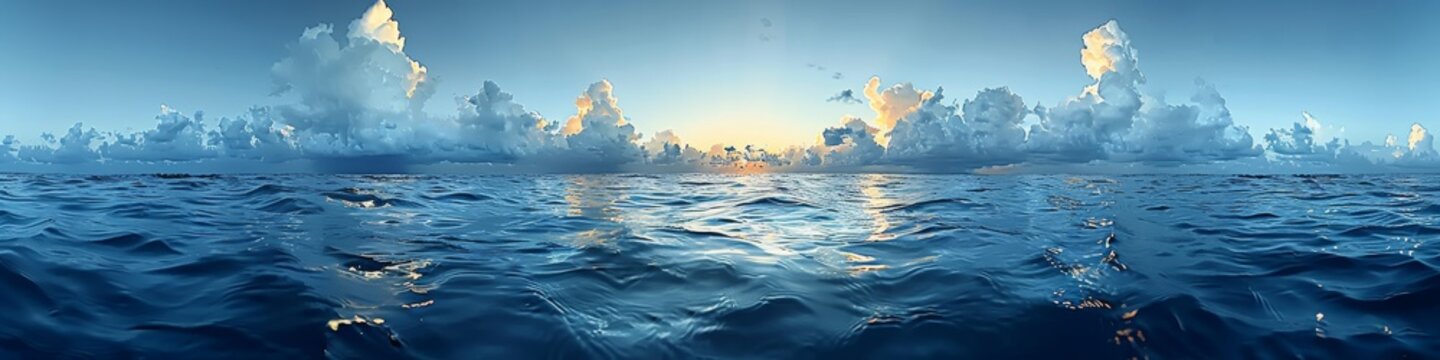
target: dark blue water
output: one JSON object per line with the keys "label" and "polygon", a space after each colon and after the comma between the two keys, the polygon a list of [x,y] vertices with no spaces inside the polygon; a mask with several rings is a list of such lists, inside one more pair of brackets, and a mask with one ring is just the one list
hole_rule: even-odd
{"label": "dark blue water", "polygon": [[90,358],[816,358],[971,357],[1160,358],[1422,358],[1440,355],[1440,176],[942,176],[774,175],[548,176],[225,176],[213,177],[0,175],[0,358],[57,357]]}

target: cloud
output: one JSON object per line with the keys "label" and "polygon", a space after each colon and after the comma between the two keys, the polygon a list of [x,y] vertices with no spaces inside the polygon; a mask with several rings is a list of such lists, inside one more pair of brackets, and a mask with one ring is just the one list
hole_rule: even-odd
{"label": "cloud", "polygon": [[0,164],[14,163],[20,160],[16,157],[16,153],[19,149],[20,145],[18,140],[12,135],[7,135],[0,142]]}
{"label": "cloud", "polygon": [[272,77],[282,93],[290,93],[299,98],[299,103],[275,107],[286,124],[293,127],[300,149],[308,155],[320,157],[359,157],[381,155],[414,156],[417,149],[424,150],[436,135],[420,108],[434,91],[426,68],[403,53],[405,41],[399,32],[399,24],[391,18],[393,14],[383,1],[378,1],[360,17],[351,23],[343,45],[333,37],[333,26],[324,24],[306,29],[297,42],[290,45],[288,57],[271,66]]}
{"label": "cloud", "polygon": [[277,125],[277,114],[269,107],[252,107],[247,117],[222,118],[216,129],[207,134],[209,146],[217,148],[219,152],[228,157],[269,162],[282,162],[299,157],[298,145],[293,136],[293,127],[286,125]]}
{"label": "cloud", "polygon": [[502,91],[497,83],[485,81],[477,94],[460,99],[459,113],[454,122],[457,131],[446,132],[456,138],[441,138],[444,149],[443,159],[460,162],[513,162],[525,157],[534,156],[556,146],[560,139],[556,134],[558,123],[547,120],[538,113],[526,110],[522,105],[515,103],[513,95]]}
{"label": "cloud", "polygon": [[769,32],[774,24],[769,18],[760,18],[759,21],[763,28],[761,29],[762,33],[758,35],[758,39],[764,42],[768,42],[772,40],[773,36]]}
{"label": "cloud", "polygon": [[646,162],[653,164],[661,164],[700,163],[703,159],[704,153],[684,143],[680,137],[671,130],[665,130],[657,133],[641,146],[645,154]]}
{"label": "cloud", "polygon": [[591,162],[611,165],[645,160],[635,142],[640,138],[619,107],[608,80],[593,84],[577,99],[577,114],[564,126],[526,109],[493,82],[486,81],[475,95],[460,97],[458,111],[453,117],[434,117],[423,112],[422,106],[435,90],[426,68],[404,52],[406,43],[391,9],[380,0],[351,22],[343,39],[336,38],[333,25],[323,24],[308,28],[287,49],[287,55],[270,68],[278,93],[294,101],[288,104],[255,107],[240,117],[221,119],[213,129],[207,128],[202,112],[191,116],[163,107],[154,129],[132,133],[109,133],[109,137],[78,125],[62,138],[47,135],[45,144],[22,146],[10,139],[3,154],[8,160],[47,164],[185,162],[224,158],[274,162],[306,160],[326,168],[363,171],[373,164],[375,169],[403,171],[406,164],[445,162],[468,163],[552,163],[567,166]]}
{"label": "cloud", "polygon": [[366,38],[387,46],[396,52],[402,52],[406,41],[400,34],[398,22],[392,20],[393,12],[383,0],[379,0],[374,4],[358,19],[349,24],[349,38]]}
{"label": "cloud", "polygon": [[1431,169],[1440,167],[1440,155],[1434,147],[1434,138],[1423,125],[1414,122],[1410,128],[1406,143],[1403,148],[1396,149],[1393,153],[1395,157],[1394,164],[1401,167],[1410,168],[1427,168]]}
{"label": "cloud", "polygon": [[1428,133],[1427,129],[1417,122],[1411,125],[1411,130],[1407,138],[1407,144],[1408,154],[1415,157],[1432,157],[1437,155],[1433,145],[1434,141],[1434,137]]}
{"label": "cloud", "polygon": [[18,159],[29,162],[38,163],[67,165],[93,162],[100,159],[100,153],[92,147],[93,143],[101,139],[101,134],[93,128],[85,129],[82,123],[75,123],[64,136],[58,138],[52,134],[46,133],[41,136],[47,145],[40,145],[20,146],[17,151]]}
{"label": "cloud", "polygon": [[138,133],[112,134],[114,140],[100,146],[99,151],[105,158],[120,161],[163,162],[180,162],[214,158],[217,154],[214,148],[207,146],[205,139],[206,131],[203,124],[203,113],[197,111],[193,117],[188,117],[172,108],[162,105],[160,115],[156,116],[157,128]]}
{"label": "cloud", "polygon": [[872,164],[879,160],[884,154],[884,149],[877,141],[880,129],[871,126],[859,118],[847,116],[841,119],[841,126],[826,128],[822,133],[819,152],[822,165],[847,166],[854,166]]}
{"label": "cloud", "polygon": [[859,104],[864,102],[858,98],[854,96],[854,91],[850,89],[846,89],[841,91],[835,95],[831,97],[826,99],[827,102],[837,102],[849,104]]}
{"label": "cloud", "polygon": [[1368,142],[1355,146],[1338,138],[1322,139],[1315,132],[1323,127],[1320,121],[1307,113],[1302,113],[1302,120],[1296,122],[1287,128],[1272,129],[1263,137],[1270,164],[1290,166],[1315,171],[1345,171],[1375,169],[1402,163],[1413,165],[1431,161],[1428,159],[1408,158],[1404,145],[1399,145],[1392,142],[1384,146],[1377,146]]}
{"label": "cloud", "polygon": [[1309,112],[1301,112],[1305,120],[1295,123],[1289,128],[1272,128],[1268,134],[1264,135],[1264,141],[1266,141],[1266,150],[1283,157],[1310,157],[1325,153],[1332,157],[1341,147],[1341,139],[1333,138],[1326,143],[1319,143],[1319,139],[1315,133],[1320,127],[1319,121],[1310,116]]}
{"label": "cloud", "polygon": [[566,152],[572,161],[580,161],[588,164],[606,166],[629,162],[644,158],[636,143],[640,137],[633,125],[629,124],[613,93],[613,86],[607,79],[592,84],[576,100],[577,114],[569,118],[561,133],[565,135]]}
{"label": "cloud", "polygon": [[[819,65],[812,63],[807,63],[805,66],[810,69],[816,70],[816,71],[824,73],[828,72],[827,67]],[[844,79],[845,75],[841,72],[835,71],[837,72],[830,72],[828,76],[832,79],[839,80]]]}
{"label": "cloud", "polygon": [[896,125],[886,154],[888,161],[923,168],[973,168],[1018,162],[1023,158],[1022,149],[1025,139],[1025,131],[1020,125],[1029,112],[1020,96],[1011,93],[1008,88],[993,88],[980,91],[973,99],[965,101],[959,109],[944,104],[943,89],[937,89],[918,110],[902,118]]}
{"label": "cloud", "polygon": [[1136,51],[1130,47],[1128,37],[1112,19],[1082,36],[1084,46],[1081,50],[1081,61],[1088,75],[1094,79],[1095,83],[1085,87],[1081,94],[1049,109],[1036,109],[1041,121],[1031,127],[1028,149],[1038,161],[1080,163],[1109,158],[1106,145],[1113,142],[1131,127],[1142,104],[1139,87],[1145,80],[1139,70]]}
{"label": "cloud", "polygon": [[1083,35],[1082,39],[1084,46],[1081,50],[1081,61],[1088,75],[1098,81],[1107,76],[1124,78],[1132,82],[1144,82],[1143,77],[1140,73],[1137,66],[1138,61],[1137,51],[1131,46],[1128,36],[1119,26],[1118,22],[1112,19]]}
{"label": "cloud", "polygon": [[[1224,99],[1212,85],[1199,81],[1191,104],[1169,104],[1162,97],[1143,93],[1145,78],[1138,65],[1138,54],[1117,22],[1109,21],[1082,36],[1081,62],[1094,82],[1084,87],[1079,94],[1052,107],[1036,106],[1031,110],[1020,96],[1003,87],[983,90],[961,104],[945,104],[943,90],[925,91],[903,82],[882,90],[880,77],[872,77],[865,86],[865,94],[874,113],[875,141],[884,147],[884,157],[867,157],[876,164],[900,165],[930,170],[961,170],[991,166],[1037,164],[1082,164],[1099,161],[1167,166],[1223,161],[1257,156],[1262,153],[1245,128],[1234,124]],[[1027,130],[1022,125],[1030,114],[1037,119]]]}
{"label": "cloud", "polygon": [[1344,169],[1357,167],[1370,168],[1389,166],[1405,169],[1440,169],[1440,156],[1434,148],[1433,137],[1423,125],[1416,123],[1411,125],[1404,144],[1395,135],[1389,135],[1381,146],[1367,141],[1356,146],[1335,137],[1325,140],[1316,133],[1325,126],[1319,119],[1305,111],[1300,119],[1287,128],[1270,129],[1264,138],[1266,145],[1273,162]]}
{"label": "cloud", "polygon": [[[342,39],[328,23],[307,28],[270,69],[281,104],[253,107],[247,113],[208,124],[202,111],[188,115],[163,106],[154,128],[132,132],[100,132],[77,123],[61,136],[45,134],[40,144],[21,144],[11,135],[0,142],[0,170],[20,164],[130,166],[149,164],[232,164],[239,161],[295,168],[296,162],[323,171],[407,171],[411,165],[497,164],[526,170],[583,172],[610,171],[755,169],[845,171],[864,169],[936,171],[969,171],[990,167],[1010,169],[1071,169],[1109,164],[1139,167],[1173,167],[1225,162],[1327,166],[1440,169],[1432,135],[1418,122],[1403,136],[1391,136],[1382,144],[1353,144],[1328,135],[1342,134],[1308,113],[1289,128],[1269,129],[1258,146],[1247,128],[1237,124],[1216,86],[1199,80],[1189,101],[1169,103],[1163,93],[1147,89],[1136,48],[1117,22],[1109,20],[1080,37],[1080,62],[1091,81],[1077,85],[1077,95],[1046,105],[1030,104],[1006,87],[987,88],[959,101],[947,99],[942,88],[927,91],[904,81],[884,88],[879,76],[869,78],[861,92],[871,111],[870,119],[844,116],[839,125],[822,129],[815,143],[768,149],[750,145],[714,145],[703,151],[683,142],[680,134],[666,129],[645,140],[621,107],[613,84],[606,79],[589,85],[575,100],[575,114],[557,122],[528,109],[494,82],[486,81],[472,94],[459,97],[452,115],[433,115],[422,108],[436,90],[427,68],[405,53],[406,42],[390,8],[379,0],[348,26]],[[848,88],[825,100],[850,104],[863,102]],[[841,80],[843,74],[809,63],[806,67]]]}
{"label": "cloud", "polygon": [[1153,98],[1143,106],[1133,126],[1116,147],[1112,160],[1144,162],[1159,165],[1173,165],[1230,160],[1258,156],[1263,152],[1255,145],[1248,129],[1234,124],[1224,99],[1213,86],[1202,81],[1197,81],[1197,90],[1191,100],[1195,105],[1168,105],[1161,99]]}
{"label": "cloud", "polygon": [[1132,47],[1128,35],[1112,20],[1084,34],[1080,60],[1094,83],[1085,87],[1080,94],[1051,108],[1037,106],[1033,112],[1040,119],[1029,131],[1023,148],[1030,163],[1085,163],[1094,161],[1139,162],[1153,165],[1168,166],[1230,160],[1261,155],[1247,129],[1234,124],[1224,99],[1212,85],[1199,81],[1191,104],[1168,104],[1162,96],[1144,95],[1142,89],[1146,79],[1140,69],[1137,50]]}
{"label": "cloud", "polygon": [[881,79],[877,76],[870,78],[864,87],[864,94],[876,116],[875,121],[881,135],[879,138],[882,145],[887,142],[885,135],[893,128],[898,120],[918,109],[923,102],[933,96],[932,92],[917,90],[911,83],[900,83],[885,89],[881,90]]}

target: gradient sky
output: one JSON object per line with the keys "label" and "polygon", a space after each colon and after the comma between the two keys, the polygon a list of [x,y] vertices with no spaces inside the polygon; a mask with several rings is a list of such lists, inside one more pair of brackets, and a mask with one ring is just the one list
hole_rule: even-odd
{"label": "gradient sky", "polygon": [[[867,106],[825,102],[826,98],[843,89],[859,90],[870,75],[880,75],[886,84],[907,81],[924,88],[944,86],[950,99],[966,99],[984,87],[1008,86],[1031,104],[1054,105],[1091,83],[1079,61],[1080,35],[1114,17],[1132,38],[1151,89],[1168,91],[1175,100],[1187,99],[1197,76],[1214,83],[1227,100],[1238,124],[1250,126],[1253,135],[1300,120],[1300,111],[1308,111],[1333,131],[1322,135],[1380,142],[1386,133],[1403,134],[1412,122],[1440,125],[1433,108],[1440,76],[1440,26],[1433,21],[1440,1],[1341,2],[1167,1],[899,1],[507,1],[389,0],[406,41],[406,53],[429,68],[440,87],[425,109],[436,115],[453,114],[456,96],[475,93],[485,79],[494,79],[519,102],[553,120],[574,114],[574,98],[590,83],[603,78],[613,82],[622,107],[645,136],[673,128],[690,144],[743,143],[773,146],[813,143],[820,130],[847,114],[873,118]],[[253,105],[280,104],[268,71],[306,27],[328,22],[342,28],[373,3],[369,0],[321,2],[271,1],[142,1],[110,2],[56,0],[9,2],[0,14],[0,131],[33,144],[42,131],[61,132],[77,120],[103,130],[150,129],[161,103],[188,112],[202,109],[210,119],[236,115]],[[805,65],[824,65],[826,73]]]}

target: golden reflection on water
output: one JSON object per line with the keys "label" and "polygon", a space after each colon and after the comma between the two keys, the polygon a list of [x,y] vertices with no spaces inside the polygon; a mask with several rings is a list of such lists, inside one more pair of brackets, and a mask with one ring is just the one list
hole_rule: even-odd
{"label": "golden reflection on water", "polygon": [[865,241],[886,241],[896,239],[895,235],[888,232],[893,226],[888,214],[883,209],[896,205],[898,201],[886,195],[885,191],[882,187],[887,184],[891,183],[895,180],[892,175],[884,174],[867,174],[860,178],[859,185],[861,193],[864,197],[865,203],[863,210],[871,219],[871,232]]}
{"label": "golden reflection on water", "polygon": [[[579,231],[571,235],[571,245],[580,248],[605,245],[622,234],[625,218],[621,209],[616,206],[622,196],[620,192],[628,185],[614,176],[579,176],[574,175],[565,177],[563,198],[566,205],[565,216],[598,220],[609,224],[597,224],[597,227]],[[619,225],[619,227],[609,225]]]}
{"label": "golden reflection on water", "polygon": [[619,184],[614,177],[607,176],[567,176],[564,199],[568,206],[566,214],[570,216],[584,217],[613,222],[622,222],[621,212],[615,208],[618,198],[612,189]]}

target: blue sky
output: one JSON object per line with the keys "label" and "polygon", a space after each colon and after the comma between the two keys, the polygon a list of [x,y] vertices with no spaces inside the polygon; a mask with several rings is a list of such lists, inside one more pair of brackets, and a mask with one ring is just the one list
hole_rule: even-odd
{"label": "blue sky", "polygon": [[[1411,122],[1437,122],[1429,104],[1437,94],[1440,28],[1429,18],[1440,11],[1435,1],[1387,1],[1374,4],[1335,1],[1297,2],[1210,1],[1202,2],[1112,1],[1095,2],[813,1],[660,2],[656,1],[391,1],[411,58],[426,65],[439,86],[425,109],[433,113],[453,113],[456,96],[473,94],[485,79],[495,80],[529,108],[557,120],[574,114],[574,99],[591,81],[610,79],[626,113],[644,135],[670,128],[697,145],[718,142],[781,145],[813,142],[820,128],[837,125],[842,115],[871,116],[867,106],[824,102],[841,89],[859,90],[870,75],[880,75],[886,83],[911,82],[922,88],[945,87],[950,98],[965,99],[984,87],[1008,86],[1029,104],[1055,105],[1091,82],[1079,62],[1080,35],[1108,19],[1118,19],[1132,39],[1150,88],[1168,91],[1174,99],[1188,99],[1195,77],[1203,77],[1221,90],[1238,124],[1250,126],[1256,137],[1268,128],[1289,126],[1305,110],[1352,140],[1381,140],[1386,133],[1403,133]],[[204,110],[210,118],[238,115],[250,106],[280,103],[286,98],[271,96],[270,68],[306,27],[326,22],[341,27],[369,7],[370,1],[303,2],[281,1],[213,2],[152,1],[104,2],[59,0],[9,3],[0,15],[0,41],[8,54],[0,59],[0,129],[28,141],[43,131],[60,132],[78,120],[103,129],[151,129],[160,103],[185,111]],[[808,63],[827,67],[826,73],[805,67]]]}

